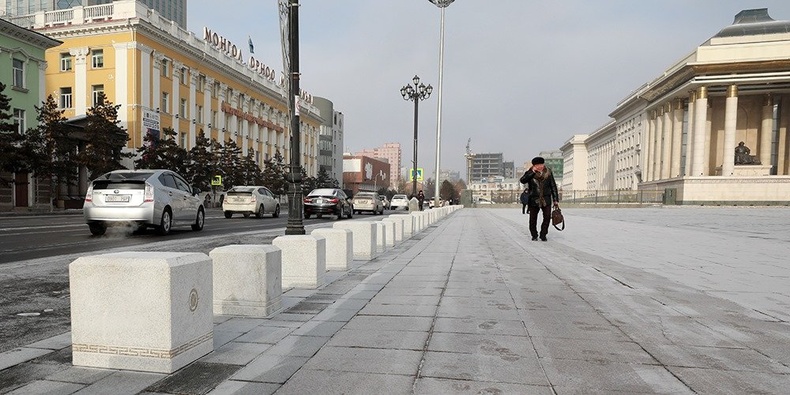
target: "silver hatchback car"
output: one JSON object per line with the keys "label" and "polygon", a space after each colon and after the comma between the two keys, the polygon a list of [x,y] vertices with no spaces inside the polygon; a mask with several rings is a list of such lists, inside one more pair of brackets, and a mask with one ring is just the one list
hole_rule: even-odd
{"label": "silver hatchback car", "polygon": [[270,214],[275,218],[279,217],[280,211],[280,207],[279,203],[273,194],[268,188],[261,186],[236,186],[228,190],[223,200],[222,207],[225,218],[231,218],[234,213],[240,213],[246,218],[253,214],[258,218],[262,218],[264,214]]}
{"label": "silver hatchback car", "polygon": [[118,170],[107,173],[92,181],[87,191],[83,208],[84,218],[93,235],[101,235],[105,233],[108,225],[131,223],[141,229],[152,227],[161,235],[169,234],[173,226],[190,225],[194,231],[202,230],[205,222],[205,210],[197,188],[190,187],[186,180],[175,172],[168,170],[144,169],[146,170]]}

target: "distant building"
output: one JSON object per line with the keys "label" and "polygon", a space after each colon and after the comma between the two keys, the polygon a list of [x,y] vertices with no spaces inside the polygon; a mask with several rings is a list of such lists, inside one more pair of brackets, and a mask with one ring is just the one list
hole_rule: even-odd
{"label": "distant building", "polygon": [[401,176],[400,171],[401,167],[402,155],[401,147],[400,143],[385,143],[383,146],[370,149],[364,149],[356,153],[356,156],[367,156],[373,158],[385,159],[391,166],[392,170],[392,176],[390,183],[395,189],[400,182]]}
{"label": "distant building", "polygon": [[377,191],[383,187],[389,188],[391,180],[391,165],[386,161],[366,156],[356,155],[345,155],[343,159],[343,182],[344,188],[352,191],[352,195],[362,191]]}
{"label": "distant building", "polygon": [[499,176],[504,177],[503,153],[477,153],[471,159],[469,173],[470,183],[480,182],[484,179]]}
{"label": "distant building", "polygon": [[440,172],[439,177],[439,181],[440,183],[444,181],[444,180],[448,180],[449,182],[454,183],[460,180],[460,172],[446,169],[442,169]]}
{"label": "distant building", "polygon": [[544,158],[546,167],[550,168],[557,184],[559,189],[562,185],[563,176],[564,168],[564,158],[561,150],[555,150],[551,151],[542,151],[537,155]]}
{"label": "distant building", "polygon": [[323,120],[319,130],[319,138],[318,157],[319,169],[323,169],[342,186],[343,176],[343,154],[342,150],[344,138],[343,128],[344,122],[344,118],[343,113],[334,110],[333,104],[330,100],[320,97],[314,97],[314,104],[318,109]]}

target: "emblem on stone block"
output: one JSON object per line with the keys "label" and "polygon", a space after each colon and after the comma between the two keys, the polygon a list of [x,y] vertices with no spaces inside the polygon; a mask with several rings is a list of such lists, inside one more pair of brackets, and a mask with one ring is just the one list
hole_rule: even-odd
{"label": "emblem on stone block", "polygon": [[198,303],[198,295],[197,290],[193,288],[190,293],[189,302],[190,311],[195,311],[197,307]]}

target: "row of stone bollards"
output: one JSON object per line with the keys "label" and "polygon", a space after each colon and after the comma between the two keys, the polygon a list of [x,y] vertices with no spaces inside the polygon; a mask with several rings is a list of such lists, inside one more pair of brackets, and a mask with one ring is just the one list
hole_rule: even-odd
{"label": "row of stone bollards", "polygon": [[171,373],[213,351],[213,315],[231,315],[263,318],[281,311],[283,288],[321,288],[327,270],[348,270],[354,260],[367,262],[463,206],[448,206],[425,211],[391,215],[380,221],[343,221],[334,223],[332,228],[315,229],[308,235],[289,235],[275,238],[271,245],[232,245],[216,248],[207,255],[202,253],[148,252],[126,252],[82,257],[69,264],[73,365],[102,368]]}

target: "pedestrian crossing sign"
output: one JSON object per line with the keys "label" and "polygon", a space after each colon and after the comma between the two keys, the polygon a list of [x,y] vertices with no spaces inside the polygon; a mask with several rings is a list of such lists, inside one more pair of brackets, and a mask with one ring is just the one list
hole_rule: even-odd
{"label": "pedestrian crossing sign", "polygon": [[411,168],[410,170],[410,174],[409,181],[414,181],[415,179],[418,181],[423,181],[423,168],[416,168],[418,169]]}

